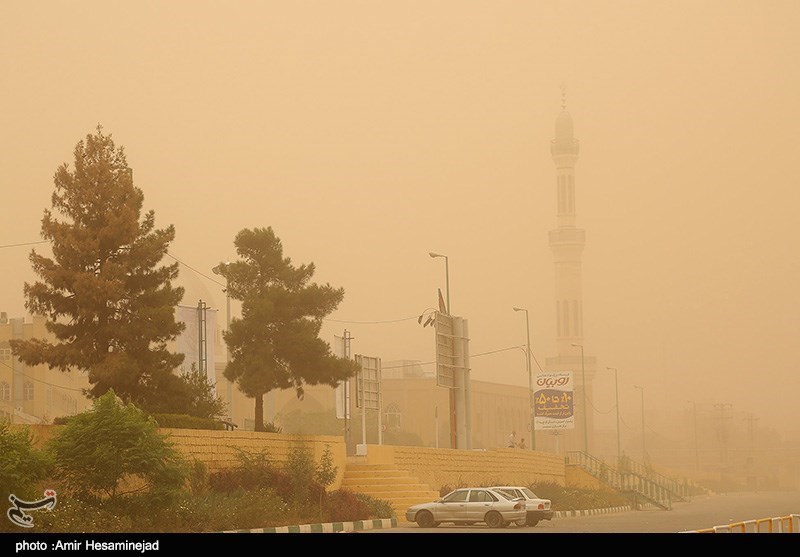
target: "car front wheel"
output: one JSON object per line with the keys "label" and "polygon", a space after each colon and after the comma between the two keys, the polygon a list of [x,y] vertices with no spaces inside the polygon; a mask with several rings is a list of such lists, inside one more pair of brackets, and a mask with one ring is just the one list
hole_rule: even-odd
{"label": "car front wheel", "polygon": [[498,512],[494,511],[490,511],[485,517],[485,521],[488,527],[493,528],[499,528],[503,526],[504,521],[502,517]]}
{"label": "car front wheel", "polygon": [[422,511],[417,514],[416,521],[419,527],[424,528],[431,528],[437,526],[433,516],[429,511]]}

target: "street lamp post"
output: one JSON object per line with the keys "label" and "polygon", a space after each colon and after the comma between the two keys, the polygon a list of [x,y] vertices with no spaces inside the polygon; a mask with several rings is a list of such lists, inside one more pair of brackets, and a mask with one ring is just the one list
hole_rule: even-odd
{"label": "street lamp post", "polygon": [[615,385],[616,413],[617,439],[617,448],[618,464],[621,459],[621,451],[620,428],[620,411],[619,406],[618,383],[618,379],[617,368],[608,367],[605,369],[614,371]]}
{"label": "street lamp post", "polygon": [[529,410],[530,418],[531,440],[531,450],[535,450],[536,446],[535,417],[534,392],[533,390],[532,371],[531,361],[532,357],[530,341],[529,314],[528,310],[524,308],[513,307],[514,312],[524,311],[526,318],[527,347],[526,358],[527,369],[529,381]]}
{"label": "street lamp post", "polygon": [[450,298],[449,275],[449,263],[447,255],[438,254],[433,252],[429,252],[429,256],[432,258],[438,258],[440,257],[445,259],[446,275],[446,309],[449,316],[451,314],[450,307]]}
{"label": "street lamp post", "polygon": [[[454,389],[450,388],[449,391],[449,406],[451,447],[456,448],[457,446],[457,434],[455,414],[456,414],[456,405]],[[429,256],[432,258],[444,258],[446,271],[446,310],[448,315],[450,315],[450,298],[449,275],[449,261],[448,256],[429,251]]]}
{"label": "street lamp post", "polygon": [[699,459],[699,448],[698,444],[697,421],[697,405],[695,401],[690,400],[689,403],[693,404],[693,410],[694,432],[695,458],[696,464],[696,470],[700,470]]}
{"label": "street lamp post", "polygon": [[640,389],[641,393],[641,403],[642,425],[642,441],[643,463],[647,462],[646,461],[645,436],[645,423],[644,400],[644,391],[643,387],[634,385],[634,388]]}
{"label": "street lamp post", "polygon": [[585,376],[585,368],[584,347],[580,344],[572,343],[571,346],[580,348],[581,352],[581,362],[582,384],[582,396],[583,418],[584,440],[584,452],[588,454],[588,433],[586,401],[587,395],[587,386]]}
{"label": "street lamp post", "polygon": [[[230,330],[231,314],[231,301],[229,289],[229,282],[226,276],[226,281],[225,289],[226,297],[226,332]],[[228,412],[230,421],[232,422],[232,383],[228,380],[226,392],[228,405]],[[212,272],[217,275],[224,276],[223,269],[227,268],[231,263],[220,263],[220,264],[212,268]],[[226,345],[226,368],[230,361],[230,351]]]}

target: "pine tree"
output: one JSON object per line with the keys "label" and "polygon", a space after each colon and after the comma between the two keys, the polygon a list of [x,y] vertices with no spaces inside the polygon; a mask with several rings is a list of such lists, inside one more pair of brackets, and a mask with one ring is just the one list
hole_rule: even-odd
{"label": "pine tree", "polygon": [[183,289],[170,284],[178,275],[178,263],[158,266],[175,235],[174,226],[156,230],[154,211],[149,211],[142,218],[143,192],[136,187],[122,147],[117,148],[112,139],[98,125],[96,134],[90,134],[75,147],[73,171],[64,163],[55,172],[52,210],[45,209],[41,230],[42,237],[51,241],[53,258],[46,257],[33,250],[29,258],[39,281],[23,285],[27,308],[31,313],[47,316],[46,328],[57,340],[33,339],[11,341],[13,353],[28,365],[46,364],[52,369],[86,371],[91,386],[86,394],[97,399],[112,388],[125,402],[134,402],[146,410],[159,397],[186,397],[186,386],[172,371],[183,361],[184,355],[168,352],[167,342],[176,338],[185,326],[175,320],[175,309],[183,295]]}
{"label": "pine tree", "polygon": [[298,398],[303,398],[303,384],[326,384],[334,386],[353,375],[356,370],[356,363],[333,355],[330,345],[318,337],[323,317],[333,312],[344,297],[344,289],[309,283],[315,271],[314,263],[294,267],[289,257],[284,258],[282,244],[271,228],[244,229],[238,233],[234,242],[240,261],[220,265],[223,275],[227,280],[230,297],[242,301],[242,317],[232,319],[230,329],[223,334],[231,357],[223,375],[230,381],[235,382],[244,394],[255,399],[255,431],[264,431],[263,416],[263,395],[275,389],[295,388]]}

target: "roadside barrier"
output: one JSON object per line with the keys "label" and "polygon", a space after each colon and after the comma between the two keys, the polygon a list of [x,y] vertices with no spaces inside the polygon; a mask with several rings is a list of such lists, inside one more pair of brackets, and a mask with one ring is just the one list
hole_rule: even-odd
{"label": "roadside barrier", "polygon": [[725,525],[715,526],[711,528],[685,531],[680,533],[800,533],[800,514],[785,515],[787,516],[766,518],[732,523]]}

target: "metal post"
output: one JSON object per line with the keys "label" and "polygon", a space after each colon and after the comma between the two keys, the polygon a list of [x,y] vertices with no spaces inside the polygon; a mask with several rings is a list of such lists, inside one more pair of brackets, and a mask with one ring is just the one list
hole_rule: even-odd
{"label": "metal post", "polygon": [[[455,389],[451,388],[449,391],[449,417],[450,429],[451,447],[455,449],[458,445],[457,433],[456,412]],[[451,316],[449,277],[449,258],[445,255],[433,252],[429,252],[429,256],[432,258],[445,258],[446,276],[446,306],[447,314]]]}
{"label": "metal post", "polygon": [[452,315],[451,311],[450,302],[450,297],[449,274],[449,258],[446,256],[444,256],[445,261],[446,273],[446,295],[447,309],[448,315]]}
{"label": "metal post", "polygon": [[572,343],[572,347],[579,347],[581,351],[582,392],[583,421],[584,435],[584,452],[588,454],[589,451],[588,446],[588,428],[586,404],[587,392],[587,386],[585,376],[585,368],[584,347],[580,344]]}
{"label": "metal post", "polygon": [[529,410],[531,437],[531,450],[536,450],[535,416],[535,411],[534,396],[532,376],[532,366],[531,364],[532,356],[530,340],[529,313],[527,309],[514,307],[514,311],[524,311],[526,318],[527,349],[526,354],[526,360],[529,383]]}
{"label": "metal post", "polygon": [[606,369],[614,371],[615,385],[616,414],[617,440],[617,449],[618,465],[621,459],[621,448],[620,425],[620,413],[619,404],[618,383],[618,379],[617,368],[606,367]]}
{"label": "metal post", "polygon": [[[226,280],[225,288],[226,298],[226,332],[230,332],[231,316],[231,300],[229,286],[229,280],[226,274],[222,270],[227,268],[231,263],[220,263],[211,270],[215,274],[224,276]],[[233,390],[231,381],[227,381],[226,391],[226,395],[228,406],[228,417],[230,422],[233,422],[232,409],[232,396]],[[230,362],[230,350],[226,344],[226,369]]]}
{"label": "metal post", "polygon": [[697,431],[697,405],[695,401],[689,401],[689,403],[693,404],[693,410],[694,432],[695,458],[695,462],[696,470],[700,470],[699,459],[698,432]]}
{"label": "metal post", "polygon": [[642,419],[641,417],[642,423],[642,446],[643,458],[642,462],[646,463],[645,433],[645,423],[644,400],[644,391],[643,387],[638,386],[634,385],[634,387],[641,390],[641,409]]}

